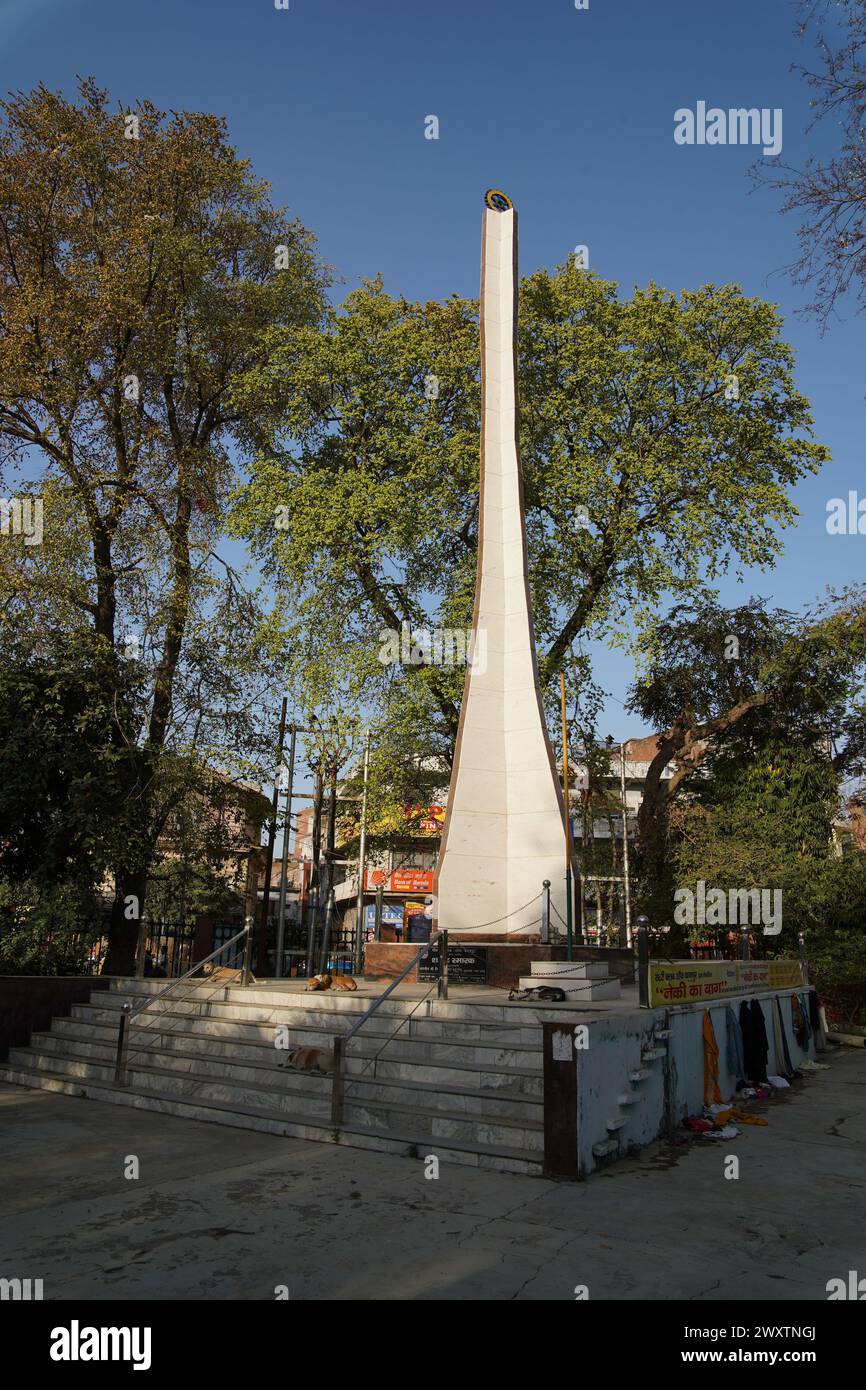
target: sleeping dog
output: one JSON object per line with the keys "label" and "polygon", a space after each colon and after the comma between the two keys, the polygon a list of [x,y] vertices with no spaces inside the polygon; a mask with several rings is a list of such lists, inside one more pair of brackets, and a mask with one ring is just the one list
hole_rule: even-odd
{"label": "sleeping dog", "polygon": [[[212,982],[240,982],[243,974],[242,970],[219,966],[215,967],[210,961],[203,966],[202,973]],[[256,978],[251,972],[249,978],[251,983],[256,983]]]}
{"label": "sleeping dog", "polygon": [[305,1071],[317,1071],[323,1073],[333,1073],[335,1062],[333,1051],[310,1045],[297,1047],[287,1056],[285,1064],[294,1069]]}
{"label": "sleeping dog", "polygon": [[521,990],[512,988],[509,993],[508,1000],[535,1000],[547,1002],[566,1002],[566,993],[560,988],[552,986],[539,986]]}

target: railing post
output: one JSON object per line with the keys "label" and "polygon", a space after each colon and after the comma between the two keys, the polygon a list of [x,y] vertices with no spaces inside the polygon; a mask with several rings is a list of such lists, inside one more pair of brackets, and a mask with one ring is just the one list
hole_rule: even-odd
{"label": "railing post", "polygon": [[319,891],[318,884],[309,888],[308,893],[308,912],[309,918],[308,922],[306,966],[306,978],[312,978],[316,973],[314,960],[316,937]]}
{"label": "railing post", "polygon": [[639,991],[639,1005],[643,1008],[649,1008],[649,936],[648,932],[649,922],[647,916],[641,915],[637,920],[638,971]]}
{"label": "railing post", "polygon": [[248,986],[250,981],[252,946],[255,920],[253,916],[247,916],[245,920],[245,936],[241,983],[243,987]]}
{"label": "railing post", "polygon": [[132,1005],[125,1003],[121,1007],[118,1032],[115,1069],[115,1084],[125,1085],[125,1060],[127,1037],[127,1026]]}
{"label": "railing post", "polygon": [[546,879],[543,881],[542,902],[542,911],[540,933],[540,940],[541,944],[549,944],[550,934],[550,881]]}
{"label": "railing post", "polygon": [[344,1039],[342,1035],[335,1035],[333,1045],[334,1067],[331,1100],[331,1120],[334,1128],[339,1128],[343,1118],[344,1084],[343,1064],[344,1060]]}
{"label": "railing post", "polygon": [[447,929],[439,932],[439,963],[437,993],[437,999],[448,999],[448,934]]}
{"label": "railing post", "polygon": [[251,972],[253,939],[256,915],[259,854],[254,848],[249,850],[247,865],[247,876],[245,898],[245,929],[246,933],[241,980],[242,986],[248,986]]}
{"label": "railing post", "polygon": [[363,781],[360,829],[358,872],[358,885],[356,897],[356,924],[353,965],[353,973],[358,976],[362,971],[364,959],[364,884],[366,860],[366,832],[368,781],[371,733],[368,728],[365,738],[365,749],[363,767]]}
{"label": "railing post", "polygon": [[804,986],[809,986],[809,971],[808,962],[806,954],[805,933],[801,930],[798,934],[799,957],[801,969],[801,973]]}
{"label": "railing post", "polygon": [[[326,973],[328,969],[328,959],[331,949],[331,938],[335,907],[335,897],[333,888],[330,888],[327,898],[321,947],[321,956],[320,973]],[[334,968],[336,973],[336,950],[334,950],[335,960]]]}

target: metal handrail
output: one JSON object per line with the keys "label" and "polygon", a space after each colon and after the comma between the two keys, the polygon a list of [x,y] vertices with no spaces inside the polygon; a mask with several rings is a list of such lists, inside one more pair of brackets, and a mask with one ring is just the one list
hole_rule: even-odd
{"label": "metal handrail", "polygon": [[441,942],[439,957],[439,971],[437,997],[447,999],[448,989],[448,930],[440,930],[432,934],[428,942],[424,943],[386,990],[374,1000],[370,1006],[345,1034],[335,1036],[333,1048],[334,1058],[334,1068],[331,1097],[331,1121],[335,1128],[342,1122],[345,1082],[343,1067],[346,1045],[406,977],[437,941]]}
{"label": "metal handrail", "polygon": [[[252,928],[249,921],[242,930],[204,958],[197,962],[181,975],[172,980],[162,989],[137,1006],[127,1003],[121,1005],[118,1033],[115,1067],[115,1083],[123,1086],[127,1059],[126,1050],[128,1038],[128,1026],[132,1019],[136,1017],[198,971],[210,961],[240,940],[250,935]],[[134,1055],[146,1049],[140,1047]]]}

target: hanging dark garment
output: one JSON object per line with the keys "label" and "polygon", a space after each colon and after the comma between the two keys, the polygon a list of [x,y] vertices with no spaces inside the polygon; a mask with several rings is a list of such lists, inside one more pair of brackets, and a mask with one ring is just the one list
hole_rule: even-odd
{"label": "hanging dark garment", "polygon": [[816,1037],[820,1037],[820,1031],[821,1025],[817,992],[813,989],[808,992],[808,1001],[809,1017],[812,1030]]}
{"label": "hanging dark garment", "polygon": [[795,993],[791,998],[792,1025],[795,1038],[801,1049],[807,1051],[811,1035],[805,1011],[805,1001],[801,1002],[800,998]]}
{"label": "hanging dark garment", "polygon": [[737,1090],[744,1084],[746,1077],[741,1028],[733,1009],[728,1005],[725,1010],[726,1028],[726,1055],[727,1067],[734,1079]]}
{"label": "hanging dark garment", "polygon": [[740,1007],[740,1025],[743,1038],[743,1044],[746,1079],[752,1082],[767,1082],[768,1040],[761,1005],[757,999],[750,1001],[743,1000]]}
{"label": "hanging dark garment", "polygon": [[752,1079],[760,1081],[767,1081],[767,1060],[769,1052],[769,1044],[762,1006],[758,999],[753,999],[750,1004],[750,1011],[755,1041],[756,1054],[755,1059],[756,1070]]}
{"label": "hanging dark garment", "polygon": [[776,996],[775,1003],[778,1025],[780,1030],[785,1071],[785,1075],[789,1080],[797,1074],[798,1078],[802,1074],[797,1072],[792,1062],[785,1026],[780,997]]}

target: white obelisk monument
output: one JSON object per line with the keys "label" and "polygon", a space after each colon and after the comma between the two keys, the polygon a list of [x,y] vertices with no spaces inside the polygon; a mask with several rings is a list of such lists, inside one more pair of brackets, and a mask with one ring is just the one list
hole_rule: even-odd
{"label": "white obelisk monument", "polygon": [[472,662],[467,670],[436,883],[438,925],[451,931],[477,931],[487,936],[538,935],[543,880],[551,881],[551,903],[565,919],[565,807],[542,708],[527,572],[527,554],[518,435],[516,376],[517,217],[508,197],[493,189],[486,194],[482,240],[481,299],[482,410],[479,541],[473,631],[484,636],[475,649],[486,658]]}

